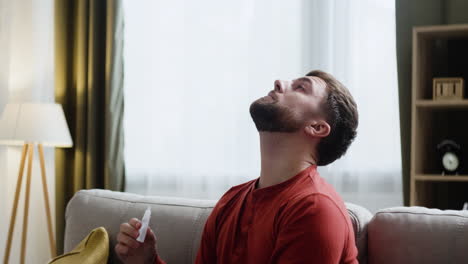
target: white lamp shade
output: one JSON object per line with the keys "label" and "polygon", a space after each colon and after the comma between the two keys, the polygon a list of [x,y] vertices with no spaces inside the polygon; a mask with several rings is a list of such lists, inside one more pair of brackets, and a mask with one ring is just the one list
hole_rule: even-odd
{"label": "white lamp shade", "polygon": [[61,104],[51,103],[11,103],[6,105],[0,120],[0,144],[5,145],[21,145],[25,143],[39,143],[45,146],[62,147],[71,147],[73,144]]}

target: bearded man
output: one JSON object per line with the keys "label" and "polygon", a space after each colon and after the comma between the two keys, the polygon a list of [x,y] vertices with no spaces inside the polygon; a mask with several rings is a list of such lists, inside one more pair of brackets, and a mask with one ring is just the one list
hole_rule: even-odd
{"label": "bearded man", "polygon": [[[205,225],[196,261],[197,264],[232,263],[331,263],[358,263],[353,228],[343,201],[331,185],[318,175],[317,167],[329,164],[343,156],[355,137],[358,124],[358,115],[356,103],[346,87],[328,73],[316,70],[309,72],[306,76],[289,81],[275,80],[274,89],[267,95],[253,102],[250,107],[250,114],[260,135],[261,167],[260,177],[232,188],[223,195],[214,208]],[[138,219],[134,218],[127,223],[122,223],[115,248],[117,254],[124,263],[164,263],[157,253],[155,235],[149,227],[144,244],[136,241],[141,223]]]}

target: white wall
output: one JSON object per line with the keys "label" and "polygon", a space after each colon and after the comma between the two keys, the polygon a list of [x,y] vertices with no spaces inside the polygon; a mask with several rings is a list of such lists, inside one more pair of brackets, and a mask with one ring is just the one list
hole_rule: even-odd
{"label": "white wall", "polygon": [[[8,101],[54,102],[54,51],[53,0],[0,0],[0,107],[1,111]],[[29,220],[27,235],[26,263],[46,263],[50,258],[46,219],[38,159],[38,153],[36,148],[33,166],[30,197]],[[0,259],[3,260],[11,211],[16,185],[21,149],[17,147],[8,147],[0,146]],[[23,216],[24,193],[23,189],[18,208],[12,250],[10,256],[10,263],[19,263],[21,237],[21,228]],[[45,148],[47,178],[53,217],[55,221],[55,195],[54,162],[53,150]],[[25,184],[25,176],[23,182],[23,188]]]}

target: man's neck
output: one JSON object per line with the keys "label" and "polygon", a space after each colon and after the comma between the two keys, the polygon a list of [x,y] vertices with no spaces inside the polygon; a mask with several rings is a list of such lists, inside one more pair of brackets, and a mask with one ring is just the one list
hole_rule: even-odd
{"label": "man's neck", "polygon": [[301,137],[291,135],[291,133],[282,133],[260,132],[261,164],[261,170],[260,177],[257,188],[265,188],[285,181],[293,177],[303,170],[316,163],[316,159],[314,157],[308,144],[302,141]]}

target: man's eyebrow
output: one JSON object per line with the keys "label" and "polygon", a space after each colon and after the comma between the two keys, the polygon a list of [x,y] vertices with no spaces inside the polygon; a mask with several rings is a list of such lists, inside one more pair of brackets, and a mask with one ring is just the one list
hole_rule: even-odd
{"label": "man's eyebrow", "polygon": [[297,81],[304,81],[309,83],[312,84],[312,82],[309,78],[305,77],[300,77],[302,78],[298,78]]}

